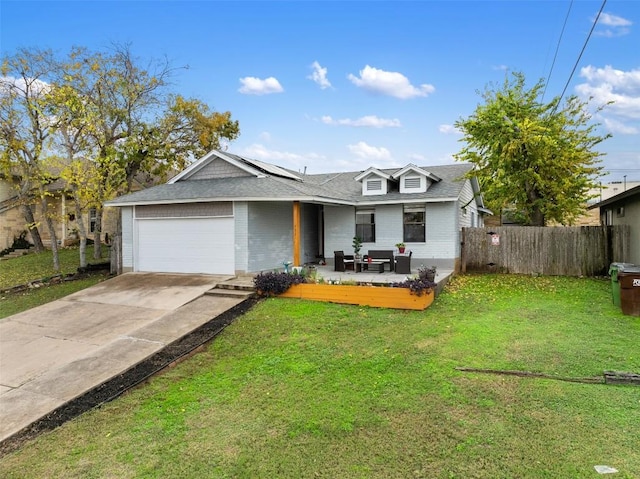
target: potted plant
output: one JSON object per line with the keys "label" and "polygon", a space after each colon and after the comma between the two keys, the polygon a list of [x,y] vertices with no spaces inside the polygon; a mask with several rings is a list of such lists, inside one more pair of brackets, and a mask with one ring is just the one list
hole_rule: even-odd
{"label": "potted plant", "polygon": [[399,253],[401,254],[405,252],[405,243],[401,242],[398,243],[394,245],[398,248]]}
{"label": "potted plant", "polygon": [[360,237],[356,236],[354,236],[352,245],[354,250],[354,254],[356,258],[360,257],[359,253],[362,247],[362,241]]}
{"label": "potted plant", "polygon": [[421,266],[418,270],[418,275],[420,279],[423,279],[427,281],[434,282],[436,274],[437,266],[433,265],[429,267]]}

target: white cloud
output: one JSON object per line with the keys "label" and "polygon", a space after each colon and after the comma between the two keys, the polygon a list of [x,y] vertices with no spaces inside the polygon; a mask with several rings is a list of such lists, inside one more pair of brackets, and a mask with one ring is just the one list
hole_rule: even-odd
{"label": "white cloud", "polygon": [[311,66],[313,70],[312,74],[307,77],[307,78],[312,80],[319,85],[321,89],[325,89],[331,87],[331,83],[329,81],[327,77],[327,68],[324,68],[315,60]]}
{"label": "white cloud", "polygon": [[324,116],[320,119],[324,124],[346,126],[382,128],[389,127],[401,127],[401,123],[399,119],[390,119],[380,118],[374,115],[368,115],[357,119],[351,119],[347,118],[343,119],[334,119],[330,116]]}
{"label": "white cloud", "polygon": [[31,96],[49,93],[51,89],[51,84],[35,78],[18,78],[11,76],[0,76],[0,92],[4,91],[8,92],[12,90],[20,92],[20,96],[24,96],[24,92],[26,92],[28,87]]}
{"label": "white cloud", "polygon": [[445,124],[441,124],[438,129],[440,130],[438,131],[444,134],[461,134],[460,130],[458,129],[453,125]]}
{"label": "white cloud", "polygon": [[435,86],[428,84],[423,84],[418,87],[412,85],[407,77],[397,72],[390,72],[382,70],[366,65],[364,69],[359,72],[360,77],[350,74],[347,77],[352,83],[369,91],[402,99],[407,99],[417,97],[425,97],[435,91]]}
{"label": "white cloud", "polygon": [[308,153],[303,155],[289,152],[270,149],[258,142],[240,150],[240,154],[250,158],[263,161],[297,171],[303,171],[307,167],[311,168],[316,163],[325,164],[327,160],[325,156],[315,153]]}
{"label": "white cloud", "polygon": [[[607,13],[602,13],[598,21],[598,29],[595,30],[596,35],[608,37],[618,37],[630,33],[630,28],[633,22],[622,17]],[[609,27],[607,28],[601,28],[603,27]]]}
{"label": "white cloud", "polygon": [[614,133],[622,134],[635,135],[640,133],[640,128],[632,125],[626,124],[617,120],[608,118],[604,118],[603,123],[605,127],[609,132]]}
{"label": "white cloud", "polygon": [[607,13],[602,13],[600,17],[599,22],[604,25],[618,27],[623,26],[623,27],[632,25],[632,22],[622,17]]}
{"label": "white cloud", "polygon": [[364,142],[362,140],[356,144],[352,144],[347,146],[350,152],[355,155],[359,158],[364,159],[370,161],[388,161],[392,159],[391,153],[387,148],[371,146]]}
{"label": "white cloud", "polygon": [[265,79],[261,79],[254,77],[245,77],[239,79],[242,84],[238,91],[244,94],[259,95],[263,95],[283,92],[284,90],[277,79],[273,77],[270,77]]}
{"label": "white cloud", "polygon": [[603,68],[597,68],[590,65],[581,69],[580,76],[587,81],[576,86],[576,91],[583,100],[593,99],[590,101],[598,106],[613,102],[602,111],[602,115],[606,117],[613,115],[622,121],[629,120],[640,120],[640,69],[627,71],[617,70],[608,65]]}

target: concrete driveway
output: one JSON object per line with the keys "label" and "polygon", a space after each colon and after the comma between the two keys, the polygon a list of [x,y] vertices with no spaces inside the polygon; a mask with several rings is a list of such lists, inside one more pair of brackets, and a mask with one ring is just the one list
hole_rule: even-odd
{"label": "concrete driveway", "polygon": [[229,276],[148,273],[127,273],[56,301],[0,320],[0,443],[67,402],[136,364],[220,313],[238,304],[239,299],[202,296],[219,283],[233,278]]}

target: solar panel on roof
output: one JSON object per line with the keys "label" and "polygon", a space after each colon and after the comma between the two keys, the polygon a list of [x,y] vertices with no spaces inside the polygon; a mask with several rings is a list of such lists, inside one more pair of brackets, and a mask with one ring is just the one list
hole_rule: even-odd
{"label": "solar panel on roof", "polygon": [[258,160],[250,159],[245,157],[237,156],[250,165],[269,173],[279,176],[296,180],[301,181],[300,177],[286,170],[275,165],[270,164],[262,162]]}

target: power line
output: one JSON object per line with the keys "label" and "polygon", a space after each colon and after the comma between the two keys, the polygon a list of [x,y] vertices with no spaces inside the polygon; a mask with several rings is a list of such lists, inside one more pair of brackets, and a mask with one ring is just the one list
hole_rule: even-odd
{"label": "power line", "polygon": [[544,97],[546,93],[547,87],[551,77],[555,64],[564,32],[566,27],[573,3],[573,0],[571,0],[564,22],[557,44],[551,67],[545,84],[541,99],[541,103],[544,101]]}
{"label": "power line", "polygon": [[606,4],[607,0],[603,0],[603,2],[590,30],[580,53],[575,63],[570,75],[558,100],[553,110],[553,114],[558,107],[576,70],[582,56],[585,50],[589,40],[596,26],[600,16]]}

